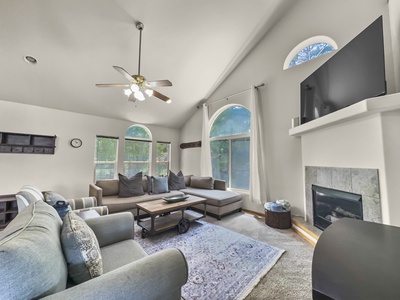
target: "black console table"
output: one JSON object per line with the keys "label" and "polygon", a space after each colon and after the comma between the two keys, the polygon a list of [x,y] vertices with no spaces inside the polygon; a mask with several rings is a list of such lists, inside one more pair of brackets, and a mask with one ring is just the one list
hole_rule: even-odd
{"label": "black console table", "polygon": [[332,224],[322,233],[315,247],[312,265],[312,277],[313,299],[360,299],[364,300],[373,299],[400,299],[400,227],[391,226],[346,218]]}

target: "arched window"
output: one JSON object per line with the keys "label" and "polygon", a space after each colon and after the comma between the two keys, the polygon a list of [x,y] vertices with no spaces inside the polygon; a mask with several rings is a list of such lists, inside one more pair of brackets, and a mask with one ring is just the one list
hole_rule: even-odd
{"label": "arched window", "polygon": [[139,172],[143,172],[143,175],[150,174],[151,158],[151,151],[152,139],[151,132],[145,126],[139,125],[133,125],[126,130],[125,137],[124,160],[124,170],[125,176],[130,177],[134,175]]}
{"label": "arched window", "polygon": [[228,187],[233,188],[247,190],[249,189],[250,167],[250,111],[243,106],[235,105],[230,105],[223,108],[218,111],[211,120],[212,124],[210,131],[210,141],[213,177],[217,179],[221,179],[226,181]]}
{"label": "arched window", "polygon": [[336,42],[332,39],[326,36],[315,36],[304,41],[299,44],[295,47],[294,47],[285,60],[283,68],[284,70],[298,65],[328,53],[338,49]]}

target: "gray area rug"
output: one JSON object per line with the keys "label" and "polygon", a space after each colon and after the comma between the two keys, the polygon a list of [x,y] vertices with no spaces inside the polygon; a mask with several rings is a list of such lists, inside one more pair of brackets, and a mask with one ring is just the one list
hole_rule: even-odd
{"label": "gray area rug", "polygon": [[265,219],[260,217],[245,213],[236,213],[226,217],[219,221],[211,217],[204,219],[209,222],[214,223],[239,233],[267,243],[273,246],[285,249],[285,252],[271,270],[261,280],[246,298],[246,300],[310,300],[312,299],[311,276],[311,271],[312,259],[314,248],[291,229],[282,230],[269,227],[265,223]]}
{"label": "gray area rug", "polygon": [[275,264],[284,252],[284,250],[224,228],[204,221],[198,221],[191,224],[189,231],[184,234],[177,234],[176,230],[171,230],[155,236],[144,239],[140,237],[141,230],[136,225],[135,238],[149,254],[168,248],[179,248],[184,254],[189,264],[189,280],[182,290],[182,296],[186,299],[242,299],[250,293],[260,280]]}

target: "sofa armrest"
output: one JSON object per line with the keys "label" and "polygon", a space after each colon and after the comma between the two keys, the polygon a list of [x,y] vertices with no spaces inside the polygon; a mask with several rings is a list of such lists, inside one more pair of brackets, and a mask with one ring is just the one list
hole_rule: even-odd
{"label": "sofa armrest", "polygon": [[158,299],[179,300],[181,296],[181,288],[187,282],[188,276],[188,268],[186,260],[183,254],[177,249],[167,249],[141,259],[78,285],[49,296],[43,299],[111,299],[154,300]]}
{"label": "sofa armrest", "polygon": [[94,232],[98,240],[100,247],[102,247],[122,241],[134,238],[134,218],[131,212],[128,212],[115,213],[117,214],[105,215],[100,217],[88,219],[84,220]]}
{"label": "sofa armrest", "polygon": [[91,197],[95,197],[97,200],[99,206],[102,206],[102,194],[103,190],[99,187],[92,183],[90,184],[89,185],[89,196]]}
{"label": "sofa armrest", "polygon": [[74,213],[78,213],[87,211],[92,210],[96,211],[100,216],[107,215],[109,214],[108,206],[98,206],[94,207],[91,207],[87,208],[77,209],[73,210]]}
{"label": "sofa armrest", "polygon": [[226,190],[226,182],[223,180],[214,179],[214,189],[217,190]]}

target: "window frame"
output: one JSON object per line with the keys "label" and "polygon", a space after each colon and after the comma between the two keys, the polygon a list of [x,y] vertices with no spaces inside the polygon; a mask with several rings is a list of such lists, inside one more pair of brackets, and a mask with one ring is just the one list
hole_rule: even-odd
{"label": "window frame", "polygon": [[[126,164],[148,164],[148,173],[150,173],[146,175],[150,175],[152,171],[152,135],[150,130],[146,127],[142,125],[138,124],[134,124],[134,125],[129,126],[125,132],[124,145],[123,166],[124,173],[126,173]],[[127,161],[125,160],[126,150],[126,141],[131,141],[144,142],[149,143],[149,150],[148,161]],[[150,138],[142,138],[126,136],[127,131],[133,127],[140,127],[144,129],[147,133],[149,137]]]}
{"label": "window frame", "polygon": [[[244,189],[236,188],[232,187],[232,140],[244,138],[250,138],[250,132],[246,133],[236,134],[231,135],[212,137],[209,136],[210,148],[211,148],[211,142],[221,140],[228,140],[229,148],[229,171],[228,182],[226,182],[227,186],[230,190],[241,192],[249,192],[249,189]],[[226,110],[236,106],[239,106],[247,110],[251,113],[249,109],[243,105],[239,104],[229,104],[222,107],[215,112],[209,121],[209,135],[211,134],[211,129],[213,124],[220,114]],[[249,169],[251,166],[249,163]],[[249,161],[250,163],[250,156]],[[250,130],[251,132],[251,127]]]}
{"label": "window frame", "polygon": [[[94,167],[94,181],[101,180],[106,180],[103,178],[97,178],[96,174],[97,166],[103,164],[114,164],[114,166],[113,177],[108,179],[114,179],[116,178],[116,174],[118,174],[118,156],[119,142],[119,138],[117,137],[108,136],[100,135],[96,135],[95,144],[95,148]],[[96,160],[97,152],[97,140],[100,139],[111,139],[116,141],[115,157],[115,161],[98,161]]]}
{"label": "window frame", "polygon": [[[171,142],[169,142],[157,141],[156,148],[156,153],[155,170],[155,176],[168,176],[168,170],[170,169],[171,159]],[[168,145],[168,159],[165,163],[165,161],[158,161],[158,154],[157,150],[158,148],[158,144],[164,144]],[[165,175],[161,175],[157,173],[157,165],[160,164],[164,164],[167,163],[167,174]]]}

